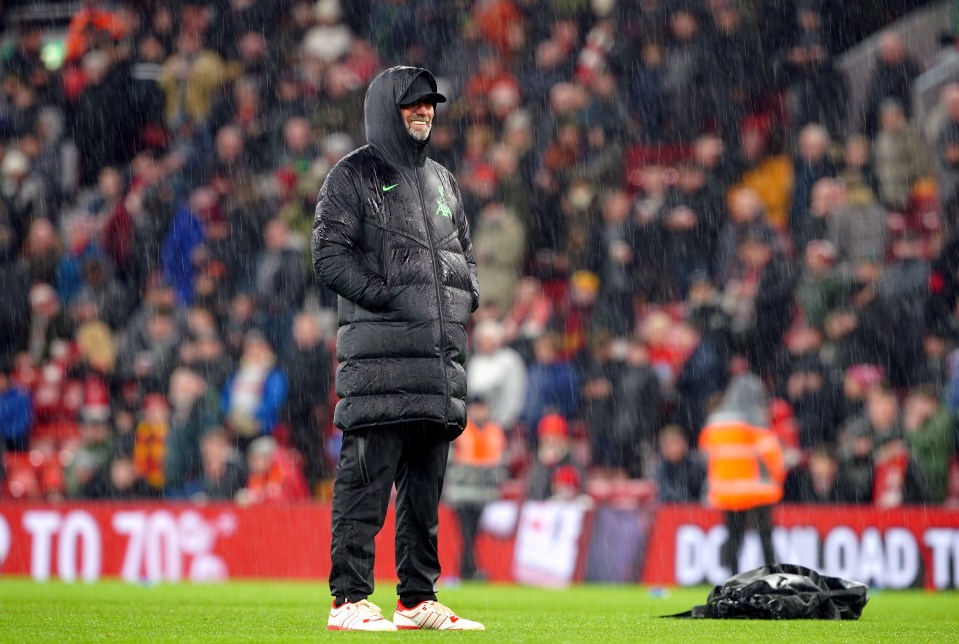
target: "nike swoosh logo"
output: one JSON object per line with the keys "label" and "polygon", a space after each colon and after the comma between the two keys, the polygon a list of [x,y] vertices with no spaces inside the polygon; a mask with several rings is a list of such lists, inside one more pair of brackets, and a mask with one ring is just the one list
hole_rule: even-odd
{"label": "nike swoosh logo", "polygon": [[383,192],[387,192],[395,188],[399,185],[398,183],[387,186],[382,186],[382,190]]}

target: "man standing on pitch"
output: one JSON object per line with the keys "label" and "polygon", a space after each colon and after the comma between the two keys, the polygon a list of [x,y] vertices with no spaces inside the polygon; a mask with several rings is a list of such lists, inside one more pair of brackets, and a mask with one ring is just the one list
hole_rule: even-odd
{"label": "man standing on pitch", "polygon": [[[446,101],[430,71],[411,67],[392,67],[374,78],[367,91],[364,108],[368,144],[343,158],[330,173],[321,189],[315,213],[312,243],[314,269],[321,281],[339,296],[336,387],[339,398],[333,422],[345,432],[333,490],[331,591],[334,597],[327,628],[341,630],[449,629],[482,630],[482,624],[458,617],[436,600],[435,584],[440,574],[437,544],[438,509],[451,440],[461,433],[466,423],[465,325],[478,304],[478,281],[469,230],[457,184],[449,171],[426,156],[436,103]],[[367,598],[373,591],[374,537],[383,525],[393,484],[397,488],[395,549],[399,598],[392,624]]]}

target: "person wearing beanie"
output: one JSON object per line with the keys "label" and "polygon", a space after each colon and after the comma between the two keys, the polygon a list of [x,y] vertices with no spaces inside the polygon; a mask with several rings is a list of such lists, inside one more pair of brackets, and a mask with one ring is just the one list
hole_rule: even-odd
{"label": "person wearing beanie", "polygon": [[580,492],[586,477],[579,463],[574,459],[569,424],[565,417],[555,412],[544,415],[537,426],[538,446],[536,452],[536,457],[527,481],[526,500],[545,500],[551,497],[553,488],[553,478],[557,471],[565,467],[572,467],[578,472],[577,487]]}

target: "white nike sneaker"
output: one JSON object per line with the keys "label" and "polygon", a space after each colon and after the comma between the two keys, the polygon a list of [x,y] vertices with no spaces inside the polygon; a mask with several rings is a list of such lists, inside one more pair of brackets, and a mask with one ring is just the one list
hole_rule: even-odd
{"label": "white nike sneaker", "polygon": [[415,629],[430,630],[486,630],[483,624],[456,616],[450,609],[437,601],[423,601],[414,607],[407,609],[398,601],[393,619],[395,626],[401,630],[411,630]]}
{"label": "white nike sneaker", "polygon": [[394,631],[398,628],[391,622],[383,617],[381,609],[365,599],[354,603],[347,602],[337,608],[334,604],[330,611],[327,630],[387,631]]}

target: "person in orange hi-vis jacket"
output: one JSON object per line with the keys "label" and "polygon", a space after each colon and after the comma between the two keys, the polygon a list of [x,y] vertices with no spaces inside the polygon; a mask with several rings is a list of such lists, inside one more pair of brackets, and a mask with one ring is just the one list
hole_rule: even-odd
{"label": "person in orange hi-vis jacket", "polygon": [[747,527],[754,526],[760,537],[765,563],[775,563],[771,532],[771,511],[774,504],[782,499],[785,474],[783,449],[776,435],[769,429],[767,396],[762,382],[756,375],[747,372],[732,378],[720,405],[708,418],[699,438],[699,448],[707,460],[707,500],[711,506],[724,511],[729,536],[720,553],[720,563],[733,574],[737,574],[739,553]]}

